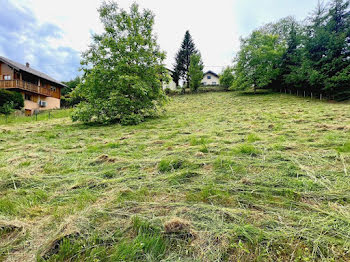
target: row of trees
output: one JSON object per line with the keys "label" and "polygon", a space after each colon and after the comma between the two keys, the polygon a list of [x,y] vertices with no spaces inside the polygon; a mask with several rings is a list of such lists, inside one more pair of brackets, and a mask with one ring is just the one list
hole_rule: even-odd
{"label": "row of trees", "polygon": [[270,23],[255,31],[247,38],[241,39],[241,48],[235,60],[234,67],[225,69],[224,74],[232,90],[240,90],[250,88],[271,88],[277,91],[286,90],[293,93],[322,95],[332,99],[345,100],[350,98],[350,0],[333,0],[327,5],[319,3],[314,13],[303,22],[299,22],[291,17],[285,18],[276,23]]}

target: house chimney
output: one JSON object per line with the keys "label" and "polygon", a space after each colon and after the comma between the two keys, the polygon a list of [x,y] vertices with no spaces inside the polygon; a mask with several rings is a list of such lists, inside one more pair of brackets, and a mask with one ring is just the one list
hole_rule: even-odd
{"label": "house chimney", "polygon": [[30,66],[30,65],[27,61],[26,66],[28,69]]}

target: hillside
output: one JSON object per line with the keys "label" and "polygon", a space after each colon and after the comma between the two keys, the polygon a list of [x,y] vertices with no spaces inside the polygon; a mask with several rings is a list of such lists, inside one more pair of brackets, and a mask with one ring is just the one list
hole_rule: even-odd
{"label": "hillside", "polygon": [[323,260],[350,261],[350,255],[350,104],[330,103],[278,94],[249,95],[220,92],[173,97],[167,106],[167,112],[159,118],[149,120],[137,126],[85,126],[73,123],[67,118],[0,126],[0,261],[209,261],[294,261]]}

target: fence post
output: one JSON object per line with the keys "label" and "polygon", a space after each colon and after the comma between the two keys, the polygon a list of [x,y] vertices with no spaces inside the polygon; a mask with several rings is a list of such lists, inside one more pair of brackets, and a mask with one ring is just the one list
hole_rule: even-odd
{"label": "fence post", "polygon": [[313,95],[311,91],[311,100],[313,97]]}
{"label": "fence post", "polygon": [[49,120],[51,117],[50,113],[51,113],[49,110],[48,114],[49,112],[48,118],[49,116]]}
{"label": "fence post", "polygon": [[320,94],[320,100],[322,100],[322,94]]}
{"label": "fence post", "polygon": [[37,112],[35,110],[35,118],[37,122]]}

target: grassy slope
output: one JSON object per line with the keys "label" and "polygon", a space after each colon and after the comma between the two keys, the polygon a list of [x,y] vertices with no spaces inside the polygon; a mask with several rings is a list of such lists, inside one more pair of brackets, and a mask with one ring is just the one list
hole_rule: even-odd
{"label": "grassy slope", "polygon": [[12,114],[6,119],[5,115],[0,115],[0,125],[16,125],[20,123],[26,123],[40,121],[51,119],[57,119],[62,118],[69,117],[72,111],[72,109],[62,109],[60,110],[49,110],[40,112],[38,115],[33,114],[32,116],[28,117],[28,116]]}
{"label": "grassy slope", "polygon": [[138,126],[124,127],[117,125],[105,127],[90,127],[74,124],[67,118],[4,126],[0,126],[0,260],[25,261],[32,259],[56,261],[68,260],[109,261],[127,260],[170,261],[247,261],[256,260],[281,261],[305,261],[316,259],[344,261],[350,260],[350,190],[349,182],[350,146],[350,105],[313,101],[279,94],[248,96],[231,93],[210,93],[174,97],[167,107],[167,112],[162,118],[150,120]]}

